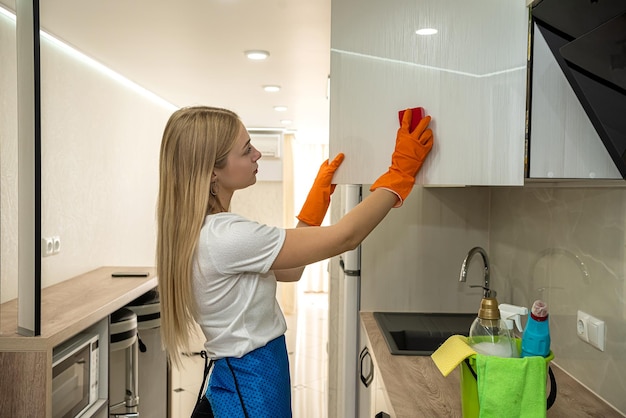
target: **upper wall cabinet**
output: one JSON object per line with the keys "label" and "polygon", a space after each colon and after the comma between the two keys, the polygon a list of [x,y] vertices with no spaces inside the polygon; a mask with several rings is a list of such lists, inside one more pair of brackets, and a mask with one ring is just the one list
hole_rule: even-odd
{"label": "upper wall cabinet", "polygon": [[[523,0],[397,0],[390,2],[375,0],[332,0],[330,101],[330,155],[343,151],[347,156],[334,178],[340,184],[371,184],[388,168],[394,147],[400,109],[422,106],[433,119],[431,126],[436,136],[433,150],[418,176],[417,183],[428,185],[522,185],[524,181],[525,115],[528,31],[528,11]],[[439,32],[429,36],[417,35],[416,29],[433,28]]]}
{"label": "upper wall cabinet", "polygon": [[529,173],[530,178],[565,179],[622,179],[621,175],[560,67],[541,32],[535,24],[533,39],[532,100],[531,113]]}

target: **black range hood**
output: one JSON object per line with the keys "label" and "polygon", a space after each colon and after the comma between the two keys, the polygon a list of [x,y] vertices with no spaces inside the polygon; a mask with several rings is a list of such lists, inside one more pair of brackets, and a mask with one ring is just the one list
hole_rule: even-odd
{"label": "black range hood", "polygon": [[533,2],[531,11],[533,20],[543,35],[564,74],[622,176],[626,180],[626,0],[538,0]]}

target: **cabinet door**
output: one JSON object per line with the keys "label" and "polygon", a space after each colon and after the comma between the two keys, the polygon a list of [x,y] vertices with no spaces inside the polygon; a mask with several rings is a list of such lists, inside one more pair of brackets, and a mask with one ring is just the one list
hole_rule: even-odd
{"label": "cabinet door", "polygon": [[[398,110],[420,106],[434,119],[431,125],[435,134],[435,145],[417,179],[418,184],[447,185],[522,185],[523,181],[528,10],[522,1],[481,0],[420,0],[385,2],[374,0],[332,0],[330,104],[330,153],[345,152],[346,159],[333,178],[339,183],[370,184],[388,168],[398,126]],[[424,27],[436,28],[439,33],[429,36],[416,35],[415,30]]]}
{"label": "cabinet door", "polygon": [[357,402],[358,408],[357,417],[362,418],[385,417],[395,418],[395,414],[392,409],[382,381],[380,372],[375,363],[372,355],[369,350],[370,344],[364,326],[360,322],[359,355],[358,379],[357,383],[358,387]]}
{"label": "cabinet door", "polygon": [[378,368],[374,369],[376,371],[373,384],[374,388],[374,399],[372,415],[371,416],[376,418],[380,417],[391,418],[396,418],[395,414],[390,406],[390,402],[387,395],[386,390],[382,381]]}
{"label": "cabinet door", "polygon": [[622,179],[616,167],[553,55],[540,31],[535,25],[533,48],[533,69],[530,144],[529,177],[533,178],[606,179]]}
{"label": "cabinet door", "polygon": [[370,347],[366,332],[362,323],[360,321],[359,346],[359,350],[358,367],[356,379],[357,389],[356,393],[357,397],[357,418],[369,418],[374,416],[373,412],[375,408],[375,390],[374,381],[378,373],[375,369],[373,358],[370,351]]}

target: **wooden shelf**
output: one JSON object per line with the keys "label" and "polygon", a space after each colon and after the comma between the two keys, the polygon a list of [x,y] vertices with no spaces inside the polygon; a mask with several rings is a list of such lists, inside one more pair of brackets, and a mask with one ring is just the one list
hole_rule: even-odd
{"label": "wooden shelf", "polygon": [[[54,347],[109,316],[112,313],[157,286],[156,268],[152,267],[102,267],[46,288],[42,289],[41,324],[41,336],[28,337],[17,334],[17,300],[12,300],[0,305],[1,322],[0,327],[0,368],[6,378],[0,379],[0,416],[52,417],[51,399],[52,383],[52,352]],[[149,272],[148,277],[126,277],[114,278],[111,274],[117,271],[140,272]],[[41,394],[33,399],[34,392]]]}

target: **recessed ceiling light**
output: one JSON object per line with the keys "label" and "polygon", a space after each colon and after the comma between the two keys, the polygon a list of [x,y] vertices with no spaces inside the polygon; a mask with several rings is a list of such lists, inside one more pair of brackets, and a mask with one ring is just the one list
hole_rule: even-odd
{"label": "recessed ceiling light", "polygon": [[287,110],[287,107],[285,106],[274,106],[274,110],[276,111],[283,112]]}
{"label": "recessed ceiling light", "polygon": [[268,51],[260,50],[248,50],[244,52],[248,59],[255,60],[263,60],[269,57],[269,55],[270,55]]}
{"label": "recessed ceiling light", "polygon": [[281,87],[277,85],[264,85],[263,88],[266,92],[276,92],[280,91]]}
{"label": "recessed ceiling light", "polygon": [[416,34],[421,35],[433,35],[437,33],[438,32],[437,29],[431,28],[424,28],[416,30]]}
{"label": "recessed ceiling light", "polygon": [[293,123],[293,121],[288,119],[284,119],[280,121],[281,123],[281,124],[285,125],[289,125]]}

